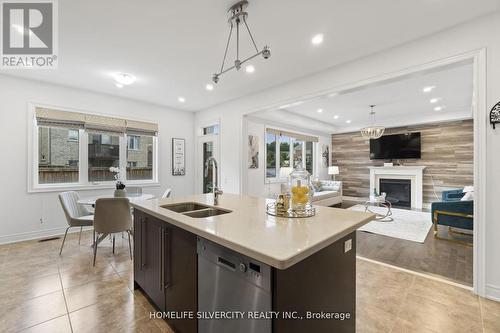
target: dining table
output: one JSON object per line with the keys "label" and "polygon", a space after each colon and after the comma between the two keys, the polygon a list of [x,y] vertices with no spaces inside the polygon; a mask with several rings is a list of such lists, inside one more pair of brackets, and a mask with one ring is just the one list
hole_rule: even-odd
{"label": "dining table", "polygon": [[[90,206],[95,207],[96,202],[98,199],[105,198],[114,198],[114,196],[112,195],[101,195],[97,196],[91,196],[82,198],[78,200],[78,203],[86,206]],[[132,194],[127,194],[126,198],[128,198],[132,203],[136,203],[140,201],[149,200],[154,198],[155,196],[151,194],[136,194],[130,193]],[[96,242],[98,244],[108,236],[108,234],[104,234],[100,235]],[[94,246],[93,244],[92,247]]]}
{"label": "dining table", "polygon": [[[104,198],[114,198],[114,196],[112,195],[102,195],[98,196],[95,196],[85,197],[78,200],[78,203],[83,205],[90,206],[94,207],[97,200],[97,199]],[[133,203],[140,201],[153,199],[155,196],[151,194],[127,194],[127,198]]]}

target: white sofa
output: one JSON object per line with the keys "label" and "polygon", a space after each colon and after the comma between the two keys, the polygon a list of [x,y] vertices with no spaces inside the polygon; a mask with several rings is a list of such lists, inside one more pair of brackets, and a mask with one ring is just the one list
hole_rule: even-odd
{"label": "white sofa", "polygon": [[338,181],[320,180],[318,185],[316,182],[316,188],[312,200],[313,205],[326,206],[331,206],[336,205],[342,203],[342,182]]}

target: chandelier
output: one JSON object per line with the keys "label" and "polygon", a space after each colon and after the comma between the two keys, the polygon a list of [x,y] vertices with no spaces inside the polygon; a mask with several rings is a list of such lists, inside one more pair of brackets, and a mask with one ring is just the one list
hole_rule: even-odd
{"label": "chandelier", "polygon": [[385,127],[378,126],[374,126],[375,120],[375,113],[374,109],[375,105],[370,105],[371,111],[370,110],[371,122],[371,126],[370,126],[360,129],[362,137],[370,139],[377,139],[381,137],[384,133],[385,131]]}
{"label": "chandelier", "polygon": [[[244,63],[260,55],[262,55],[264,59],[268,59],[272,55],[268,46],[264,46],[262,50],[259,50],[246,21],[248,14],[245,9],[248,5],[248,1],[244,0],[238,2],[231,6],[228,12],[230,16],[228,21],[230,25],[230,29],[228,38],[220,71],[217,73],[213,74],[212,79],[214,83],[218,83],[220,76],[225,73],[233,69],[239,70]],[[256,53],[242,60],[239,57],[239,49],[240,25],[244,25],[249,35],[255,49]],[[234,28],[236,28],[236,59],[231,67],[225,68],[225,64],[228,50]]]}

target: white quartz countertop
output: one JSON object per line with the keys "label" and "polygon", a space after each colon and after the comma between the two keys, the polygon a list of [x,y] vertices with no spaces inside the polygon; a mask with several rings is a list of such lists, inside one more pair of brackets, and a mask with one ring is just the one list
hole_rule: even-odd
{"label": "white quartz countertop", "polygon": [[242,195],[224,194],[219,197],[219,203],[217,207],[232,211],[231,213],[205,218],[192,218],[161,207],[163,205],[186,202],[194,202],[213,206],[213,194],[206,194],[164,199],[156,199],[131,203],[132,206],[171,224],[247,256],[279,269],[286,269],[347,235],[367,223],[374,218],[374,214],[336,208],[316,206],[316,216],[307,218],[298,218],[294,219],[275,217],[266,214],[266,204],[273,200]]}

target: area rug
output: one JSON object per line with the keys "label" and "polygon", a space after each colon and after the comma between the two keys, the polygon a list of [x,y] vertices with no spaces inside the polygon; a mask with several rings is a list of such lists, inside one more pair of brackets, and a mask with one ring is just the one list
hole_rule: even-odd
{"label": "area rug", "polygon": [[[421,243],[424,243],[425,240],[429,231],[432,226],[431,213],[408,210],[402,209],[392,208],[392,216],[395,221],[389,222],[381,222],[374,220],[360,228],[358,230],[391,237],[398,238]],[[376,213],[385,214],[387,210],[383,207],[370,207],[370,210]],[[359,205],[359,204],[349,208],[350,210],[361,211],[365,211],[364,205]]]}

